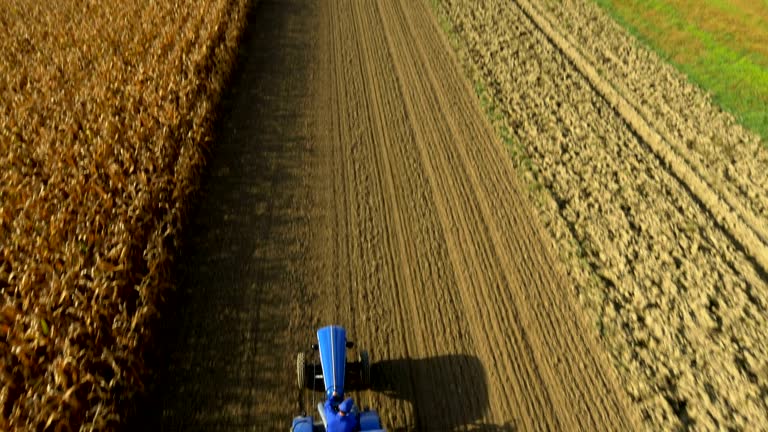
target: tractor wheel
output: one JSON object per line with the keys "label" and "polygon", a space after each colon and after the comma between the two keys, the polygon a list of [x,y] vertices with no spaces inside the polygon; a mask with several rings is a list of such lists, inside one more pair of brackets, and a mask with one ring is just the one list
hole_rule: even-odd
{"label": "tractor wheel", "polygon": [[297,356],[297,385],[299,390],[303,389],[306,384],[306,378],[305,374],[306,368],[306,357],[304,352],[299,352]]}
{"label": "tractor wheel", "polygon": [[370,364],[369,356],[367,351],[361,350],[359,353],[359,359],[361,367],[361,381],[363,388],[369,388],[371,383]]}

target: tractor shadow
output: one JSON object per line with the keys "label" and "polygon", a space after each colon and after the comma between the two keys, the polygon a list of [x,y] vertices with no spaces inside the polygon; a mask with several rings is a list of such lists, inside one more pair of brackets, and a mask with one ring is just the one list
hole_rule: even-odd
{"label": "tractor shadow", "polygon": [[476,357],[467,355],[445,355],[422,359],[409,359],[387,360],[376,362],[371,365],[371,390],[391,398],[411,402],[415,424],[397,427],[388,427],[390,431],[432,430],[453,431],[459,430],[482,431],[515,431],[516,427],[512,424],[498,425],[486,424],[484,418],[489,408],[487,378],[484,366]]}

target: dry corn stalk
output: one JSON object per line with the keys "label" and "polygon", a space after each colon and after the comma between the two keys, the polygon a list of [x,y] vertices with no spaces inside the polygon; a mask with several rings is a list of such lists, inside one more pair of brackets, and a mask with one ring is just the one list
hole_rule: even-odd
{"label": "dry corn stalk", "polygon": [[247,0],[115,1],[63,1],[9,0],[0,5],[0,430],[97,430],[119,428],[130,408],[130,399],[142,390],[147,373],[142,350],[151,343],[160,300],[171,283],[171,266],[179,232],[211,132],[213,111],[234,60],[237,41],[246,24]]}

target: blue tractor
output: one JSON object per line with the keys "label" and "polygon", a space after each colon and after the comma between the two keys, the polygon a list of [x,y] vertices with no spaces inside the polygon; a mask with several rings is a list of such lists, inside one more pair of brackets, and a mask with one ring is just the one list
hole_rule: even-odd
{"label": "blue tractor", "polygon": [[[311,352],[300,352],[297,356],[297,384],[299,389],[324,390],[325,399],[334,409],[338,409],[338,405],[343,401],[345,388],[362,390],[370,387],[370,363],[367,351],[362,350],[358,352],[357,361],[347,361],[347,349],[354,348],[354,343],[346,340],[346,332],[344,327],[332,325],[321,328],[317,331],[318,344],[312,346]],[[311,415],[296,416],[293,420],[291,432],[326,432],[323,402],[318,406],[320,417],[316,422]],[[350,414],[356,417],[361,432],[384,432],[378,414],[372,409],[359,410],[356,406]],[[319,351],[319,363],[308,358]]]}

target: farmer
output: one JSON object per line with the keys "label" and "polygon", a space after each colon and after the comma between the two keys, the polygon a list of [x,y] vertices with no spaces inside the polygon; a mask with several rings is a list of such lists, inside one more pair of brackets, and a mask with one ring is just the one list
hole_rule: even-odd
{"label": "farmer", "polygon": [[338,395],[335,391],[332,398],[330,398],[325,402],[322,413],[326,424],[326,432],[353,432],[358,426],[358,418],[351,412],[354,404],[351,398],[344,399],[338,406],[338,411],[335,411],[332,405],[332,400],[337,399]]}

